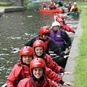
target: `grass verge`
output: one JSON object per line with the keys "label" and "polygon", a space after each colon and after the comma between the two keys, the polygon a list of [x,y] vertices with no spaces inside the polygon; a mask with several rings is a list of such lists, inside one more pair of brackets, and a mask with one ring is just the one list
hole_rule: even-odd
{"label": "grass verge", "polygon": [[80,18],[81,16],[81,21],[82,31],[83,29],[82,35],[80,39],[79,46],[79,54],[77,58],[76,57],[77,64],[75,70],[75,77],[74,86],[72,87],[87,87],[87,44],[86,46],[87,42],[87,2],[80,2],[78,3],[82,11]]}

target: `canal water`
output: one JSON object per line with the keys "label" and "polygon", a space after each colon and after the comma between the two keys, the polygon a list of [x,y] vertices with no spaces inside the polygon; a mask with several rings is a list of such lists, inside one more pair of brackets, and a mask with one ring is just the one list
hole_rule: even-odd
{"label": "canal water", "polygon": [[[51,26],[51,25],[53,21],[53,14],[41,14],[37,11],[24,11],[26,12],[21,12],[9,13],[5,14],[1,17],[0,18],[0,87],[1,87],[1,85],[5,83],[6,79],[15,63],[18,61],[19,61],[19,49],[32,37],[38,34],[39,32],[40,27],[46,25]],[[75,24],[79,21],[71,21],[69,18],[68,20],[70,21],[66,21],[69,25],[76,29],[77,28],[77,24]],[[71,32],[70,35],[73,35]]]}

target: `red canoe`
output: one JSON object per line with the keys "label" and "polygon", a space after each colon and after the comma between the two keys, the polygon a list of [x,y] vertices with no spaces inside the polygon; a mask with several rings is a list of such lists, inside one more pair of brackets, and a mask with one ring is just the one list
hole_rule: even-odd
{"label": "red canoe", "polygon": [[42,9],[39,9],[40,13],[63,13],[63,9],[59,8],[60,9],[55,9],[51,10],[45,9],[46,10]]}

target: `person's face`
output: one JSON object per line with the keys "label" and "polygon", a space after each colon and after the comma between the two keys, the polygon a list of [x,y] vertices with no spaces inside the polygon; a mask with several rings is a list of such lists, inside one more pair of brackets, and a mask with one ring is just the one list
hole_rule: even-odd
{"label": "person's face", "polygon": [[41,56],[42,55],[44,51],[43,47],[35,47],[35,52],[37,56]]}
{"label": "person's face", "polygon": [[33,75],[36,76],[34,77],[38,79],[43,75],[44,71],[43,68],[34,68],[33,71]]}
{"label": "person's face", "polygon": [[53,29],[54,31],[58,31],[60,27],[58,26],[54,26]]}
{"label": "person's face", "polygon": [[45,40],[47,40],[49,36],[49,34],[43,34],[42,38]]}
{"label": "person's face", "polygon": [[23,63],[27,64],[31,64],[30,63],[32,59],[32,56],[22,56],[22,59]]}

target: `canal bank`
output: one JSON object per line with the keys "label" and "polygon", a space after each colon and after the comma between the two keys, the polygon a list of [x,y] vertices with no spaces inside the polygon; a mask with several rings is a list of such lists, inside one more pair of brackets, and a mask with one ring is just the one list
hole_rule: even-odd
{"label": "canal bank", "polygon": [[0,15],[1,17],[4,13],[13,12],[17,12],[26,10],[28,8],[21,6],[10,6],[6,7],[0,7]]}
{"label": "canal bank", "polygon": [[[81,22],[81,18],[79,21],[78,27],[76,31],[76,34],[73,41],[70,53],[70,57],[68,59],[65,70],[73,73],[70,75],[65,75],[63,76],[63,80],[67,82],[72,82],[72,84],[75,80],[74,76],[75,77],[74,73],[75,71],[75,67],[77,63],[76,64],[76,59],[74,59],[78,56],[79,50],[78,49],[78,45],[80,38],[82,34]],[[72,87],[74,87],[73,85]]]}

